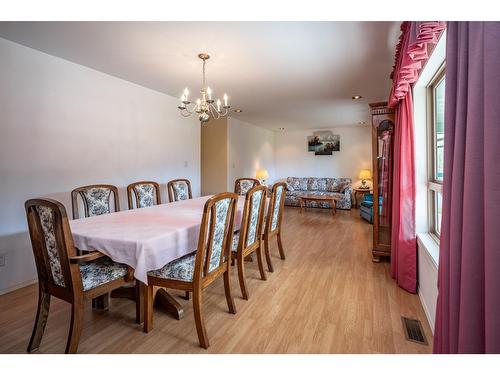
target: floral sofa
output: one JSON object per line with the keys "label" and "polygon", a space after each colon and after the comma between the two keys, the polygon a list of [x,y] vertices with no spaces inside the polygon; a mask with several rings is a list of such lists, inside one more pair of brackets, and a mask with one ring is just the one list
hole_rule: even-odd
{"label": "floral sofa", "polygon": [[[352,193],[351,178],[318,178],[312,177],[306,178],[292,177],[288,177],[286,181],[287,189],[285,199],[285,205],[292,206],[300,206],[299,197],[306,195],[319,195],[332,196],[340,198],[337,202],[336,207],[340,209],[351,209],[352,205]],[[307,207],[331,208],[331,204],[326,202],[307,202]]]}

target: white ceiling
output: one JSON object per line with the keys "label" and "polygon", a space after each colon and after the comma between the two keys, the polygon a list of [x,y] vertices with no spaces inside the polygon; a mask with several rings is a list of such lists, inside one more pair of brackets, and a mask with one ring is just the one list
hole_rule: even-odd
{"label": "white ceiling", "polygon": [[[399,22],[0,22],[0,36],[4,38],[179,98],[184,88],[188,86],[193,94],[199,90],[201,82],[201,62],[197,57],[198,52],[207,52],[212,56],[207,65],[207,80],[215,95],[221,95],[227,90],[232,108],[241,108],[244,112],[231,116],[270,129],[318,129],[339,126],[357,126],[362,121],[369,122],[368,103],[388,98],[391,82],[389,78],[399,31]],[[362,95],[363,99],[355,101],[350,97],[357,94]]]}

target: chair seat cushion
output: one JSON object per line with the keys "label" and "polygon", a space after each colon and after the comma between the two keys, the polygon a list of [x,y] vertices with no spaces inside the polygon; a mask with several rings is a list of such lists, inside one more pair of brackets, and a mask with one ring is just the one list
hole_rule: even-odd
{"label": "chair seat cushion", "polygon": [[193,279],[194,268],[196,252],[195,252],[177,259],[167,264],[160,269],[148,272],[148,276],[159,278],[176,280],[183,281],[192,281]]}
{"label": "chair seat cushion", "polygon": [[371,201],[363,201],[362,203],[361,201],[360,207],[365,207],[369,208],[373,207],[373,202]]}
{"label": "chair seat cushion", "polygon": [[103,257],[91,262],[86,263],[80,266],[80,270],[83,288],[84,291],[88,291],[101,285],[124,277],[127,273],[127,266],[123,264],[114,262],[109,257]]}

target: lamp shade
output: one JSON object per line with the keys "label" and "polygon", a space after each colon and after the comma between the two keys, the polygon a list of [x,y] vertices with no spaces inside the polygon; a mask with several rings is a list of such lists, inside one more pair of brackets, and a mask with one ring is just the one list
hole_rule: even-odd
{"label": "lamp shade", "polygon": [[370,179],[372,178],[371,173],[371,171],[366,169],[364,169],[360,171],[359,178],[363,180]]}
{"label": "lamp shade", "polygon": [[264,180],[268,178],[269,176],[268,171],[264,169],[258,169],[256,173],[256,179],[260,180]]}

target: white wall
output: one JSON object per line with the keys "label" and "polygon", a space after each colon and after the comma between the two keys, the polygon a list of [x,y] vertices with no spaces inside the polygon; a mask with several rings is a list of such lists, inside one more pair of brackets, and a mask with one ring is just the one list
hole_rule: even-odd
{"label": "white wall", "polygon": [[255,178],[255,174],[258,169],[267,169],[269,173],[269,178],[265,183],[271,183],[276,179],[274,149],[275,137],[275,133],[270,130],[258,127],[234,118],[229,118],[228,123],[228,191],[234,190],[234,182],[237,178],[244,177],[251,177]]}
{"label": "white wall", "polygon": [[428,147],[427,104],[427,87],[444,62],[446,53],[446,33],[444,33],[433,51],[413,89],[414,121],[415,135],[414,139],[415,145],[416,195],[416,229],[418,242],[418,293],[431,328],[434,329],[436,308],[438,292],[437,280],[439,255],[439,246],[434,237],[429,234],[428,197],[428,156],[427,151]]}
{"label": "white wall", "polygon": [[320,130],[330,130],[335,134],[340,135],[340,152],[333,152],[333,156],[321,155],[316,156],[313,152],[307,152],[307,136],[311,136],[314,130],[286,131],[276,133],[276,147],[275,151],[276,179],[283,179],[290,176],[303,177],[348,177],[352,179],[354,187],[359,185],[358,175],[361,169],[372,169],[371,154],[371,128],[368,124],[363,126],[341,127]]}
{"label": "white wall", "polygon": [[[71,217],[70,192],[74,187],[96,183],[108,183],[123,187],[131,182],[143,179],[151,179],[162,183],[162,194],[165,201],[165,182],[175,177],[186,177],[192,181],[195,196],[199,194],[200,178],[200,126],[196,119],[186,119],[179,116],[176,99],[160,93],[0,38],[0,254],[5,254],[6,266],[0,268],[0,293],[35,279],[36,274],[23,205],[26,199],[41,196],[51,196],[62,201]],[[126,209],[126,200],[123,189],[120,197],[122,209]]]}

